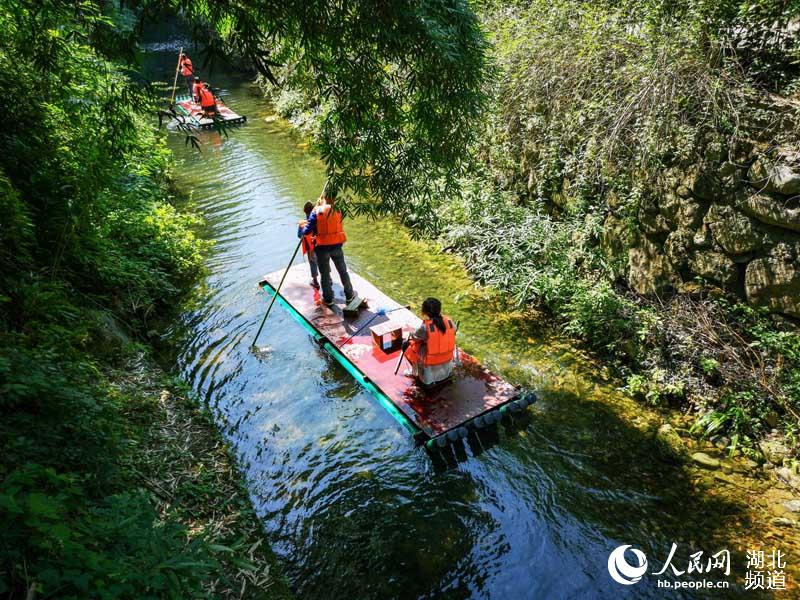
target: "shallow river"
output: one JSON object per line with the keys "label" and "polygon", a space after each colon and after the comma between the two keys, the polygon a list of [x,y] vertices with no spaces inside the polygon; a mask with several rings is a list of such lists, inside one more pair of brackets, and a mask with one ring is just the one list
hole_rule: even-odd
{"label": "shallow river", "polygon": [[[743,507],[697,488],[682,468],[657,460],[647,417],[617,391],[601,369],[540,325],[539,318],[508,310],[491,293],[475,288],[459,261],[411,238],[394,223],[349,222],[346,252],[349,266],[400,302],[418,306],[427,295],[437,296],[461,325],[460,345],[516,384],[537,387],[541,398],[525,417],[441,459],[415,447],[407,433],[277,305],[259,342],[273,349],[267,356],[257,356],[248,349],[268,301],[256,284],[264,274],[284,267],[296,243],[295,230],[304,201],[316,198],[324,181],[322,167],[283,122],[272,120],[270,108],[246,79],[213,77],[232,109],[247,115],[248,123],[224,135],[201,133],[202,153],[192,149],[178,132],[168,136],[177,160],[177,183],[206,221],[204,234],[217,241],[207,260],[208,271],[164,338],[174,351],[175,369],[212,408],[241,461],[253,500],[269,537],[299,598],[525,598],[678,597],[658,588],[652,575],[629,587],[612,582],[606,567],[610,550],[630,543],[646,552],[653,570],[660,569],[674,541],[685,570],[688,551],[736,548],[735,529],[748,526]],[[172,65],[175,49],[152,49],[157,64]],[[158,78],[170,77],[163,66]]]}

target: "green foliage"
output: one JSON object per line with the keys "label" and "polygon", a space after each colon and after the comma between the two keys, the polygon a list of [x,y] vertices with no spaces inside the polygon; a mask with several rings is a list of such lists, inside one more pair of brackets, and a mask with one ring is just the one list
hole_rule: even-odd
{"label": "green foliage", "polygon": [[653,330],[645,342],[636,365],[637,373],[629,378],[628,391],[640,398],[645,398],[655,383],[660,398],[668,387],[683,389],[673,399],[691,403],[702,415],[695,425],[695,432],[705,431],[705,435],[729,434],[744,451],[751,447],[754,441],[774,428],[780,427],[790,434],[795,430],[798,416],[797,374],[800,366],[797,351],[800,336],[790,328],[780,329],[764,309],[756,309],[740,303],[729,303],[722,298],[697,300],[687,296],[676,296],[660,305],[662,326]]}
{"label": "green foliage", "polygon": [[704,158],[707,133],[734,133],[748,89],[735,68],[719,61],[708,47],[697,21],[676,19],[651,7],[605,2],[592,3],[575,0],[536,1],[512,8],[501,4],[486,12],[486,22],[496,46],[501,75],[493,96],[494,105],[486,139],[479,151],[503,185],[521,197],[544,198],[566,212],[581,213],[603,207],[604,198],[613,193],[621,204],[638,202],[643,190],[652,189],[665,166]]}
{"label": "green foliage", "polygon": [[741,392],[727,397],[719,410],[712,410],[701,416],[691,427],[692,433],[702,433],[703,437],[708,437],[728,431],[733,432],[737,437],[753,431],[754,419],[748,413],[746,406],[753,402],[752,394],[745,392]]}
{"label": "green foliage", "polygon": [[546,307],[563,322],[565,332],[585,340],[589,346],[599,351],[622,356],[633,353],[641,335],[640,328],[651,325],[652,317],[612,286],[610,269],[597,251],[598,219],[593,216],[558,220],[546,213],[543,204],[533,202],[528,206],[515,205],[511,197],[473,179],[459,200],[451,204],[445,216],[444,244],[459,251],[466,259],[467,267],[484,283],[502,290],[521,304],[536,303]]}
{"label": "green foliage", "polygon": [[[663,2],[659,0],[649,0],[627,6],[632,19],[647,19],[655,24],[667,21],[691,27],[698,39],[704,46],[715,47],[724,58],[737,62],[748,77],[759,85],[777,92],[799,75],[800,41],[792,27],[800,13],[800,4],[792,0],[723,0],[712,2],[701,0],[680,0],[676,2]],[[610,4],[619,4],[612,0]]]}
{"label": "green foliage", "polygon": [[187,543],[185,528],[173,521],[154,526],[160,520],[147,496],[139,491],[109,495],[86,509],[87,491],[76,476],[60,474],[53,469],[30,463],[22,465],[6,475],[0,495],[0,519],[8,549],[2,558],[13,564],[11,578],[28,579],[37,591],[46,595],[56,592],[60,598],[119,598],[202,597],[201,581],[204,575],[215,570],[217,560],[200,538]]}
{"label": "green foliage", "polygon": [[[31,336],[11,335],[0,336],[3,342],[0,354],[0,408],[5,416],[0,427],[5,441],[3,462],[11,465],[33,460],[49,464],[57,456],[67,464],[81,465],[84,470],[90,469],[90,478],[101,481],[111,476],[114,470],[115,422],[114,407],[103,401],[102,390],[92,386],[91,382],[98,377],[97,369],[91,362],[80,358],[80,352],[69,344],[80,344],[86,332],[80,325],[72,333],[65,327],[28,323],[41,329]],[[27,344],[41,336],[41,342],[31,349]],[[64,439],[75,438],[73,443],[64,446]],[[76,314],[75,321],[80,310],[72,307]],[[67,344],[57,343],[58,338]]]}
{"label": "green foliage", "polygon": [[781,408],[797,411],[800,407],[800,336],[792,329],[777,329],[764,309],[758,309],[738,303],[731,310],[734,316],[742,323],[744,331],[751,338],[750,347],[769,357],[775,357],[775,365],[771,375],[777,402]]}
{"label": "green foliage", "polygon": [[798,77],[800,40],[790,26],[800,13],[799,3],[779,0],[692,0],[631,2],[568,0],[505,2],[486,0],[478,5],[493,48],[496,77],[485,85],[491,106],[474,149],[480,165],[463,186],[466,193],[445,203],[442,243],[464,255],[472,272],[482,281],[502,289],[518,301],[547,307],[562,330],[585,341],[592,349],[616,358],[632,395],[651,404],[692,403],[717,416],[715,427],[732,432],[739,444],[748,444],[777,413],[784,424],[800,418],[800,364],[797,353],[798,336],[745,307],[679,297],[649,301],[626,291],[620,279],[628,266],[628,250],[643,234],[639,221],[641,210],[675,184],[676,174],[740,159],[754,141],[776,144],[797,134],[779,129],[785,109],[764,91],[789,90]]}
{"label": "green foliage", "polygon": [[620,344],[632,337],[635,327],[634,320],[638,312],[636,305],[616,292],[607,281],[602,280],[594,284],[582,279],[577,284],[564,309],[564,316],[566,320],[565,331],[571,335],[587,341],[592,347],[613,350]]}
{"label": "green foliage", "polygon": [[303,135],[313,138],[319,136],[319,124],[318,111],[313,108],[314,100],[297,89],[285,87],[274,98],[274,107],[277,114],[286,119]]}
{"label": "green foliage", "polygon": [[9,302],[0,317],[7,322],[19,322],[26,318],[10,309],[28,304],[22,295],[42,274],[51,281],[63,280],[83,292],[112,298],[140,316],[146,316],[157,304],[175,293],[200,265],[199,245],[190,230],[193,221],[179,214],[165,202],[169,162],[167,151],[137,111],[148,107],[148,96],[134,87],[122,70],[102,57],[89,40],[98,28],[112,27],[112,23],[86,4],[78,12],[60,3],[45,3],[35,12],[6,1],[0,14],[0,25],[5,33],[0,42],[0,108],[7,122],[0,143],[0,212],[6,218],[0,240],[0,260]]}
{"label": "green foliage", "polygon": [[668,374],[662,370],[655,370],[647,376],[636,374],[629,375],[623,389],[633,397],[646,402],[654,406],[658,406],[666,402],[679,402],[685,398],[685,389],[682,381],[675,379],[668,380]]}
{"label": "green foliage", "polygon": [[173,1],[190,20],[214,25],[218,34],[207,41],[213,54],[223,47],[249,59],[270,82],[278,80],[272,70],[279,69],[282,82],[300,90],[308,101],[309,111],[315,114],[314,141],[334,185],[350,190],[362,200],[351,204],[349,209],[363,213],[421,214],[420,227],[432,231],[436,216],[432,210],[441,191],[452,192],[467,158],[466,149],[474,138],[473,122],[481,113],[484,98],[481,88],[486,73],[486,43],[476,17],[467,0],[429,0],[425,2],[400,2],[297,0],[279,2]]}
{"label": "green foliage", "polygon": [[497,84],[487,91],[493,103],[476,150],[484,168],[471,176],[462,195],[446,203],[444,242],[468,256],[468,266],[484,281],[508,292],[520,303],[533,302],[546,306],[562,321],[566,332],[587,341],[592,348],[635,360],[650,331],[658,325],[657,311],[643,308],[618,287],[617,279],[628,243],[624,238],[610,240],[616,255],[600,245],[605,219],[609,213],[630,224],[629,238],[636,238],[638,207],[660,188],[664,168],[706,160],[713,147],[718,154],[719,139],[737,135],[741,121],[740,111],[754,92],[734,58],[721,53],[724,26],[715,37],[706,27],[709,21],[735,23],[735,9],[712,9],[699,2],[649,3],[584,2],[580,0],[535,1],[528,3],[484,2],[481,12],[492,42],[498,71]]}
{"label": "green foliage", "polygon": [[6,284],[2,289],[7,289],[8,283],[4,277],[15,263],[26,265],[30,264],[31,258],[31,251],[35,243],[33,224],[29,209],[21,199],[9,180],[5,176],[0,176],[0,221],[3,225],[0,229],[0,281]]}
{"label": "green foliage", "polygon": [[109,4],[112,19],[104,17],[93,3],[46,2],[31,4],[0,0],[0,80],[4,133],[0,140],[0,410],[0,528],[0,591],[15,597],[109,598],[188,597],[202,595],[205,573],[220,570],[211,549],[199,537],[191,540],[184,524],[156,512],[151,498],[133,483],[130,456],[136,434],[124,412],[130,397],[112,393],[102,369],[121,352],[120,341],[108,343],[113,315],[135,333],[154,310],[175,300],[200,269],[203,246],[191,232],[195,222],[170,204],[168,152],[140,111],[148,107],[148,98],[109,57],[125,54],[132,14]]}
{"label": "green foliage", "polygon": [[[9,589],[28,589],[33,585],[41,594],[70,598],[200,597],[206,573],[221,571],[212,549],[200,536],[190,540],[185,525],[157,514],[149,497],[130,484],[135,472],[138,429],[126,416],[134,401],[131,397],[112,392],[98,364],[87,356],[80,346],[90,342],[88,314],[73,306],[75,329],[36,320],[27,326],[41,328],[40,335],[0,334],[0,409],[5,417],[0,423],[0,439],[4,439],[0,476],[0,525],[4,532],[4,544],[0,546],[0,584]],[[151,406],[146,421],[153,419]]]}
{"label": "green foliage", "polygon": [[719,362],[714,358],[706,357],[702,357],[700,361],[700,366],[702,370],[705,375],[709,376],[713,375],[718,372],[719,366]]}

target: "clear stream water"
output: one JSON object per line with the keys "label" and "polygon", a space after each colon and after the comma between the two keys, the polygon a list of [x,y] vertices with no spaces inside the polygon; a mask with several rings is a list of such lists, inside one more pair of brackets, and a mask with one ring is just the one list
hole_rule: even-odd
{"label": "clear stream water", "polygon": [[[220,75],[211,78],[232,108],[250,120],[224,137],[215,132],[201,133],[202,153],[192,149],[178,132],[167,136],[177,160],[177,183],[206,221],[204,234],[217,241],[207,260],[208,272],[165,335],[175,369],[213,410],[239,458],[268,538],[299,598],[552,598],[679,597],[656,587],[653,576],[625,588],[611,581],[607,569],[608,552],[625,543],[646,551],[654,570],[662,565],[673,541],[679,544],[679,557],[700,548],[709,553],[725,547],[735,551],[737,530],[748,527],[745,507],[698,489],[683,469],[656,459],[645,415],[609,383],[603,369],[539,326],[536,318],[504,308],[494,295],[473,285],[460,261],[413,240],[394,223],[349,222],[346,252],[349,266],[399,301],[418,306],[427,295],[435,295],[461,324],[461,346],[516,384],[537,386],[541,399],[526,416],[441,459],[415,447],[403,429],[277,305],[259,342],[273,349],[267,356],[256,356],[248,348],[268,301],[256,284],[264,274],[284,267],[296,242],[295,231],[304,201],[317,197],[323,183],[323,167],[284,123],[265,120],[272,112],[257,90],[243,78]],[[169,45],[149,47],[151,76],[167,81],[177,50]]]}

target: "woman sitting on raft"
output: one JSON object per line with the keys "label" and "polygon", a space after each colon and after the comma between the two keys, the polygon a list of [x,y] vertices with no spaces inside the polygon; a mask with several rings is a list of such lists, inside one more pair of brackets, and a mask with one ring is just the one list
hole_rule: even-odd
{"label": "woman sitting on raft", "polygon": [[424,386],[430,386],[443,381],[451,376],[455,363],[454,355],[456,346],[455,340],[456,328],[452,320],[447,316],[441,314],[441,302],[434,298],[427,298],[422,305],[423,324],[402,344],[405,355],[412,367],[404,373],[408,377],[416,377]]}

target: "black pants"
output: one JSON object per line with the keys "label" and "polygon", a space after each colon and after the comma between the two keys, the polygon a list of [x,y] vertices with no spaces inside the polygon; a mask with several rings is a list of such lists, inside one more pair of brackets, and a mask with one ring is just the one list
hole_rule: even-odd
{"label": "black pants", "polygon": [[328,302],[333,302],[333,294],[330,262],[332,261],[339,275],[340,280],[344,289],[346,299],[352,299],[354,295],[353,289],[346,266],[343,250],[341,245],[333,246],[318,245],[315,249],[321,281],[323,301]]}
{"label": "black pants", "polygon": [[185,77],[188,91],[188,93],[190,100],[194,100],[193,86],[194,88],[194,75],[190,75]]}

